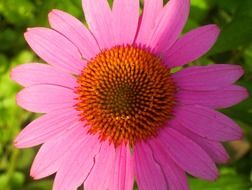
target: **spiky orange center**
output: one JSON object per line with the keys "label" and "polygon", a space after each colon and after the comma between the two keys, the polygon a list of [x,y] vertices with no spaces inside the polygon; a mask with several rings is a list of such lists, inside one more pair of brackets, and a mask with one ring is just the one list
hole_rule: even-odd
{"label": "spiky orange center", "polygon": [[167,121],[172,115],[172,111],[175,101],[175,93],[176,89],[173,81],[170,75],[170,69],[165,66],[160,58],[156,56],[146,49],[133,46],[118,46],[111,49],[103,51],[94,58],[90,60],[80,76],[78,78],[78,86],[76,90],[78,97],[78,101],[76,108],[81,114],[81,119],[87,121],[90,133],[94,134],[98,133],[101,140],[108,140],[116,146],[122,143],[129,143],[132,147],[138,140],[145,140],[150,137],[155,136],[160,128],[164,126]]}

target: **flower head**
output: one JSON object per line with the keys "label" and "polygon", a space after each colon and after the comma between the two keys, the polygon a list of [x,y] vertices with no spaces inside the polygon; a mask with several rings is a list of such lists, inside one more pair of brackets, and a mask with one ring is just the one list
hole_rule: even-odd
{"label": "flower head", "polygon": [[90,61],[77,80],[79,84],[76,91],[78,98],[76,107],[84,121],[87,121],[87,125],[90,126],[89,131],[92,135],[98,133],[102,140],[108,140],[116,146],[123,142],[132,146],[138,141],[147,139],[153,136],[157,135],[159,128],[163,127],[172,114],[172,110],[175,103],[175,94],[176,88],[170,74],[170,69],[163,63],[161,59],[147,50],[142,48],[131,46],[120,46],[107,50],[103,51]]}
{"label": "flower head", "polygon": [[188,17],[190,4],[189,0],[171,0],[164,6],[162,0],[145,0],[142,16],[139,15],[139,0],[115,0],[111,9],[106,0],[83,0],[83,6],[88,28],[71,15],[59,10],[53,10],[49,15],[50,28],[30,28],[25,34],[25,39],[34,51],[48,64],[30,63],[16,67],[11,74],[13,79],[25,87],[17,96],[17,103],[26,110],[44,114],[24,128],[15,141],[16,148],[25,148],[42,144],[31,168],[31,174],[36,180],[56,173],[53,190],[72,190],[83,184],[86,190],[132,190],[135,177],[139,190],[156,189],[189,190],[186,179],[186,173],[211,181],[217,178],[218,173],[215,163],[225,163],[228,159],[228,155],[220,142],[238,139],[243,135],[237,124],[215,109],[226,108],[238,103],[247,97],[247,89],[234,84],[243,74],[242,68],[237,65],[222,64],[203,66],[193,66],[171,73],[172,68],[182,66],[197,59],[210,49],[220,33],[217,25],[207,25],[196,29],[180,37],[181,32]]}

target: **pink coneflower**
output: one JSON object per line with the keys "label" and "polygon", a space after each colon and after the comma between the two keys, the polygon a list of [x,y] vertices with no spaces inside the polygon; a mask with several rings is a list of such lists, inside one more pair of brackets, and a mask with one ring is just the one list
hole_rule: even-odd
{"label": "pink coneflower", "polygon": [[12,71],[12,78],[26,88],[17,95],[17,104],[27,110],[44,114],[26,127],[15,140],[16,147],[25,148],[43,144],[38,153],[31,168],[31,176],[37,180],[56,173],[53,190],[73,190],[83,184],[85,190],[133,190],[134,179],[140,190],[189,190],[185,173],[208,180],[216,180],[218,173],[215,163],[225,163],[229,158],[221,142],[238,139],[242,137],[242,131],[233,121],[215,109],[226,108],[238,103],[248,96],[247,90],[233,83],[244,74],[240,66],[223,64],[204,66],[193,66],[174,73],[170,72],[172,68],[182,66],[198,58],[208,51],[216,41],[219,31],[217,25],[209,25],[198,28],[181,37],[179,36],[187,20],[190,4],[189,0],[171,0],[164,7],[163,0],[145,0],[143,14],[139,17],[139,0],[115,0],[111,10],[106,0],[83,0],[83,7],[89,28],[72,16],[59,10],[53,10],[49,15],[50,28],[30,28],[25,34],[25,39],[34,51],[48,64],[30,63],[19,66]]}

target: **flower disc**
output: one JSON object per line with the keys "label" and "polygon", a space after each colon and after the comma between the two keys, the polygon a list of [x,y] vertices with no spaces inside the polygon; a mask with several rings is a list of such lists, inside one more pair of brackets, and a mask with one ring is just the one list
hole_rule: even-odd
{"label": "flower disc", "polygon": [[175,85],[170,75],[170,69],[165,66],[161,59],[146,49],[133,46],[117,46],[111,49],[103,51],[94,58],[90,60],[78,79],[78,86],[76,92],[78,96],[78,101],[76,108],[81,114],[81,119],[87,121],[90,133],[94,134],[98,133],[102,140],[108,140],[116,146],[122,143],[129,143],[133,146],[138,140],[145,140],[150,137],[155,136],[160,128],[171,118],[175,100],[175,94],[176,90]]}

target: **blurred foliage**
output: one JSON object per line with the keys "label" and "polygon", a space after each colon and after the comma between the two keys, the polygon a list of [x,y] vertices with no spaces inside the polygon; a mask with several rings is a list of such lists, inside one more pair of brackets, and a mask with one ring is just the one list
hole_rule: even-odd
{"label": "blurred foliage", "polygon": [[[17,133],[36,116],[27,112],[16,106],[15,99],[15,94],[21,89],[9,77],[11,68],[19,64],[39,60],[29,48],[24,40],[23,35],[27,27],[40,26],[48,26],[47,17],[48,12],[52,9],[59,9],[64,10],[83,20],[82,15],[81,0],[72,0],[68,1],[56,0],[0,0],[0,190],[51,190],[52,182],[51,178],[39,181],[33,181],[29,176],[29,169],[35,154],[34,150],[30,149],[19,151],[12,146],[12,142]],[[231,63],[240,64],[245,68],[246,72],[245,76],[240,80],[240,84],[248,88],[251,94],[252,92],[252,0],[246,0],[238,1],[236,0],[191,0],[191,10],[190,17],[184,31],[184,33],[198,26],[211,23],[216,23],[221,27],[222,32],[216,44],[211,51],[200,59],[190,64],[195,65],[202,65],[212,63]],[[248,99],[242,103],[229,109],[222,111],[237,121],[245,131],[243,140],[227,144],[227,147],[231,155],[231,161],[225,166],[220,167],[221,175],[219,179],[215,182],[208,182],[192,178],[188,179],[192,190],[247,190],[251,189],[252,172],[252,155],[251,151],[252,139],[252,100]]]}

